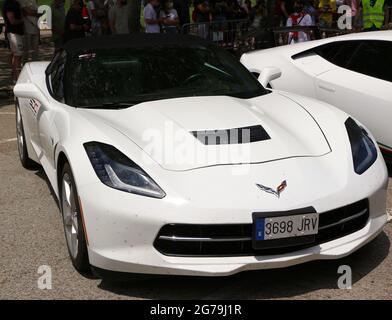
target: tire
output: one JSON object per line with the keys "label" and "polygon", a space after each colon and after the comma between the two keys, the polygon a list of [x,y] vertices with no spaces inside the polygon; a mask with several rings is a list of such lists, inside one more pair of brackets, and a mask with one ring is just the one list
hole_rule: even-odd
{"label": "tire", "polygon": [[82,273],[90,273],[91,271],[88,254],[86,239],[80,207],[78,194],[72,171],[68,163],[65,163],[62,170],[60,184],[59,183],[60,206],[63,219],[64,232],[70,258],[71,258],[72,263],[76,270]]}
{"label": "tire", "polygon": [[22,166],[27,169],[31,169],[37,167],[37,166],[36,162],[35,162],[29,158],[27,149],[26,144],[26,140],[24,130],[23,122],[20,110],[20,108],[17,98],[15,101],[16,124],[16,130],[17,142],[19,154],[19,156]]}

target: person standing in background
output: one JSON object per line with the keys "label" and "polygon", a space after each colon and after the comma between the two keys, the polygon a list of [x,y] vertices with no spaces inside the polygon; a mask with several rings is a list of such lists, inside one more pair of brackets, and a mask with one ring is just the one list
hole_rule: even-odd
{"label": "person standing in background", "polygon": [[275,23],[279,24],[277,25],[275,26],[285,26],[288,18],[289,18],[290,14],[293,13],[293,9],[292,0],[276,0],[275,3],[276,4],[275,11],[275,15],[277,18]]}
{"label": "person standing in background", "polygon": [[193,18],[194,22],[202,23],[206,22],[210,22],[210,16],[211,10],[208,1],[204,0],[195,0],[194,3],[194,9]]}
{"label": "person standing in background", "polygon": [[38,24],[38,19],[42,14],[38,14],[38,6],[36,0],[19,0],[20,5],[22,10],[24,23],[24,51],[23,58],[24,62],[28,61],[31,56],[31,61],[36,61],[38,58],[38,48],[39,44],[40,30]]}
{"label": "person standing in background", "polygon": [[148,33],[160,33],[160,25],[163,21],[163,19],[157,17],[157,13],[154,7],[158,7],[160,3],[159,4],[159,0],[148,0],[148,2],[144,9],[145,28],[145,32]]}
{"label": "person standing in background", "polygon": [[98,36],[102,35],[102,29],[101,22],[98,17],[97,12],[94,1],[93,0],[89,0],[86,5],[89,15],[91,23],[91,32],[92,36]]}
{"label": "person standing in background", "polygon": [[89,30],[89,25],[85,23],[84,18],[83,20],[82,14],[83,0],[72,0],[71,6],[67,13],[65,21],[64,42],[65,43],[73,39],[81,38],[85,38],[85,32]]}
{"label": "person standing in background", "polygon": [[252,8],[251,17],[252,15],[252,20],[251,27],[255,29],[259,29],[267,26],[268,21],[267,20],[266,8],[263,2],[257,2],[255,6],[255,7]]}
{"label": "person standing in background", "polygon": [[162,8],[160,12],[160,16],[163,20],[162,24],[163,28],[164,33],[178,33],[179,19],[176,9],[174,9],[172,0],[163,0]]}
{"label": "person standing in background", "polygon": [[189,24],[190,22],[190,18],[189,9],[190,5],[189,4],[190,0],[173,0],[173,6],[176,11],[177,11],[179,19],[179,23],[180,27],[184,25],[185,24]]}
{"label": "person standing in background", "polygon": [[51,5],[52,19],[52,39],[54,43],[55,51],[56,53],[62,45],[63,43],[64,30],[65,22],[65,13],[64,0],[54,0]]}
{"label": "person standing in background", "polygon": [[363,31],[375,31],[380,30],[386,25],[389,18],[389,13],[385,4],[385,0],[361,0],[362,7],[363,25]]}
{"label": "person standing in background", "polygon": [[304,12],[310,15],[312,20],[312,26],[315,26],[316,24],[317,11],[315,8],[314,4],[314,0],[304,0]]}
{"label": "person standing in background", "polygon": [[95,30],[92,30],[92,34],[95,35],[103,35],[110,34],[110,29],[108,15],[109,10],[116,4],[111,0],[90,0],[91,4],[89,5],[90,7],[90,11],[93,7],[92,13],[95,23],[95,27],[94,25]]}
{"label": "person standing in background", "polygon": [[[312,25],[312,19],[310,15],[304,11],[304,5],[302,0],[295,0],[293,9],[293,13],[288,18],[286,26],[288,27],[297,26],[302,26],[306,27]],[[307,32],[299,31],[289,32],[288,44],[292,44],[297,43],[308,41],[309,39]]]}
{"label": "person standing in background", "polygon": [[[273,2],[275,6],[274,5],[273,11],[273,15],[272,14],[271,17],[269,11],[268,13],[269,19],[271,24],[271,20],[272,16],[273,16],[273,20],[272,22],[274,27],[278,27],[285,26],[287,21],[287,19],[291,11],[287,10],[287,6],[286,2],[290,1],[292,0],[274,0]],[[260,1],[261,0],[258,0],[257,3]]]}
{"label": "person standing in background", "polygon": [[202,38],[206,39],[210,38],[210,30],[208,25],[208,21],[209,23],[211,19],[211,10],[209,4],[206,0],[195,0],[194,3],[194,8],[195,6],[192,16],[192,18],[194,22],[199,23],[197,27],[197,35]]}
{"label": "person standing in background", "polygon": [[85,25],[86,24],[87,24],[89,28],[88,29],[85,33],[89,35],[91,35],[91,21],[88,9],[85,3],[84,4],[84,0],[82,0],[81,5],[82,3],[82,9],[81,14]]}
{"label": "person standing in background", "polygon": [[129,29],[129,21],[130,11],[128,3],[127,5],[127,0],[117,0],[115,5],[110,9],[109,14],[109,24],[112,34],[127,34],[130,32]]}
{"label": "person standing in background", "polygon": [[11,64],[14,84],[17,80],[21,69],[21,62],[23,54],[23,37],[24,31],[22,13],[19,3],[15,0],[5,0],[2,10],[4,17],[11,54]]}
{"label": "person standing in background", "polygon": [[322,27],[327,28],[331,28],[333,24],[334,16],[335,16],[337,11],[336,0],[320,0],[319,3],[319,26]]}

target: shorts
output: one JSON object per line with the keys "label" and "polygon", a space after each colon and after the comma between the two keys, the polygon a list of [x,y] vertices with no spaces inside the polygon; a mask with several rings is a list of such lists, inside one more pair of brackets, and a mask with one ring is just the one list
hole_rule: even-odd
{"label": "shorts", "polygon": [[11,51],[13,55],[18,56],[22,56],[23,54],[23,35],[21,35],[13,33],[8,33],[7,35],[10,48],[10,52]]}

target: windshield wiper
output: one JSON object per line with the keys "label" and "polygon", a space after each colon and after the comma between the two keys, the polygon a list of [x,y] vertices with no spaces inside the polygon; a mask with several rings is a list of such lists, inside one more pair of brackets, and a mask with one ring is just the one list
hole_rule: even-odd
{"label": "windshield wiper", "polygon": [[77,108],[96,109],[124,109],[135,105],[141,102],[106,102],[104,103],[103,103],[88,105],[77,106]]}

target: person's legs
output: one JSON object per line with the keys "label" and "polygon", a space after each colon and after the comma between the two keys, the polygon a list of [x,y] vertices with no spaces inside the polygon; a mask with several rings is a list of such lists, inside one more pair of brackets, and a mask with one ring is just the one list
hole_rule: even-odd
{"label": "person's legs", "polygon": [[11,62],[13,78],[13,81],[16,82],[20,73],[21,68],[21,64],[23,53],[23,36],[17,34],[9,33],[7,34],[8,38],[11,52],[12,53]]}

